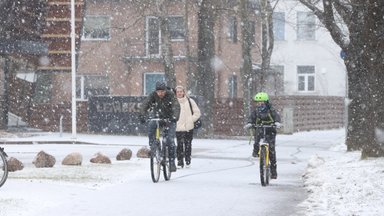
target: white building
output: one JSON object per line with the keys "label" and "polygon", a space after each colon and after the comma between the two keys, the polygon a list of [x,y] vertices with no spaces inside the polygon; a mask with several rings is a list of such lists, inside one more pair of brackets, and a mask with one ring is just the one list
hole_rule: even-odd
{"label": "white building", "polygon": [[274,11],[274,24],[275,44],[272,56],[271,64],[283,72],[284,76],[284,95],[307,95],[330,96],[346,96],[346,70],[343,61],[340,56],[340,48],[333,41],[328,31],[322,25],[315,15],[309,9],[302,5],[296,0],[280,0],[277,5]]}

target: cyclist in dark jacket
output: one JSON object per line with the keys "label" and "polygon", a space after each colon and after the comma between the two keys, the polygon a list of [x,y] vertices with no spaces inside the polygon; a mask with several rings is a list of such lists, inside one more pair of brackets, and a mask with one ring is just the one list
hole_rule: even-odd
{"label": "cyclist in dark jacket", "polygon": [[[253,100],[256,104],[255,108],[252,112],[249,120],[245,128],[249,129],[255,125],[275,125],[279,129],[281,120],[280,116],[276,110],[272,106],[269,102],[269,98],[268,94],[264,92],[261,92],[256,94],[253,98]],[[271,163],[271,178],[276,179],[277,175],[276,154],[275,150],[276,128],[267,128],[266,135],[266,139],[269,144],[269,155]],[[252,156],[254,157],[258,157],[259,148],[259,144],[261,137],[263,134],[263,130],[255,130],[254,135],[255,139]]]}
{"label": "cyclist in dark jacket", "polygon": [[[176,171],[176,166],[174,161],[176,153],[175,148],[175,140],[176,122],[178,121],[180,112],[180,106],[178,101],[173,91],[168,89],[164,82],[156,82],[156,90],[150,94],[142,104],[141,110],[140,121],[144,124],[148,118],[159,118],[165,120],[159,123],[161,127],[169,127],[168,132],[166,136],[166,141],[169,146],[171,164],[170,169],[172,172]],[[148,125],[148,130],[149,144],[151,147],[155,139],[156,122],[150,121]]]}

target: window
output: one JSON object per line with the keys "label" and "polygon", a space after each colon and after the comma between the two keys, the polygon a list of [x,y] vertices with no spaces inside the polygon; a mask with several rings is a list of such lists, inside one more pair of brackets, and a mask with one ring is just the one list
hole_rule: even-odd
{"label": "window", "polygon": [[51,101],[52,91],[53,86],[52,85],[52,74],[37,73],[36,83],[36,87],[34,95],[33,100],[35,103],[40,104],[48,103]]}
{"label": "window", "polygon": [[110,20],[111,20],[109,16],[86,16],[84,19],[83,32],[82,39],[87,40],[109,40],[110,38],[110,24],[111,26]]}
{"label": "window", "polygon": [[263,79],[265,80],[265,89],[264,89],[269,95],[273,95],[275,96],[280,95],[284,95],[284,66],[280,65],[271,65],[270,67],[265,74],[262,74],[261,67],[259,67],[259,65],[255,65],[253,66],[258,66],[253,69],[252,78],[252,83],[250,83],[250,88],[251,92],[254,92],[260,90],[255,87],[260,85],[260,80]]}
{"label": "window", "polygon": [[314,91],[315,89],[315,67],[313,66],[297,66],[298,82],[298,91],[305,92],[310,91]]}
{"label": "window", "polygon": [[89,97],[96,95],[108,95],[109,93],[109,88],[108,79],[106,76],[86,75],[81,75],[76,77],[76,99],[79,100],[88,100]]}
{"label": "window", "polygon": [[231,98],[236,98],[237,96],[237,76],[235,75],[231,75],[228,80],[228,96]]}
{"label": "window", "polygon": [[300,40],[315,40],[315,33],[316,23],[314,14],[310,12],[298,12],[297,15],[297,39]]}
{"label": "window", "polygon": [[273,15],[273,26],[274,40],[277,41],[281,41],[285,40],[285,13],[283,12],[274,12]]}
{"label": "window", "polygon": [[267,80],[266,91],[271,95],[283,95],[284,93],[284,66],[280,65],[272,65],[271,64],[270,69],[267,74]]}
{"label": "window", "polygon": [[250,43],[251,41],[252,45],[255,45],[256,41],[255,37],[256,37],[255,25],[255,21],[248,21],[247,24],[246,29],[248,33],[250,38]]}
{"label": "window", "polygon": [[169,17],[167,18],[169,27],[170,37],[173,40],[184,40],[185,36],[184,20],[182,16],[172,16],[174,17]]}
{"label": "window", "polygon": [[160,26],[158,18],[154,17],[147,17],[146,22],[146,30],[147,28],[146,35],[146,50],[147,56],[151,56],[155,55],[156,56],[160,55],[160,43],[161,37],[160,30]]}
{"label": "window", "polygon": [[237,41],[237,21],[236,17],[233,16],[229,18],[229,23],[228,30],[229,30],[228,34],[228,38],[229,38],[231,42],[236,43]]}
{"label": "window", "polygon": [[164,73],[145,73],[144,76],[144,95],[148,95],[149,94],[153,91],[155,90],[156,82],[159,81],[165,81],[165,77]]}

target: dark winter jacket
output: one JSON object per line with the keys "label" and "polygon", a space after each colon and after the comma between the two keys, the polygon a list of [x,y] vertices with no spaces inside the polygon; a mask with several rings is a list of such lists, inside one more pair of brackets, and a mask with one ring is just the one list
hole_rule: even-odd
{"label": "dark winter jacket", "polygon": [[281,122],[281,120],[280,116],[274,108],[269,104],[267,104],[267,106],[265,110],[259,110],[257,107],[252,111],[249,122],[247,123],[250,123],[258,125],[262,124],[265,125],[270,125],[276,122]]}
{"label": "dark winter jacket", "polygon": [[154,118],[169,119],[170,121],[177,122],[179,118],[180,110],[180,105],[173,91],[171,90],[166,90],[166,95],[162,98],[161,98],[157,95],[156,91],[152,92],[144,101],[142,104],[141,108],[141,112],[142,118]]}

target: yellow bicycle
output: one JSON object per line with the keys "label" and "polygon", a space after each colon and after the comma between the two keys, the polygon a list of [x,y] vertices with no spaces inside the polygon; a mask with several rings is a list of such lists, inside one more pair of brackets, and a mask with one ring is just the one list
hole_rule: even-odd
{"label": "yellow bicycle", "polygon": [[261,185],[264,186],[270,185],[269,184],[271,173],[271,165],[269,155],[269,144],[266,138],[267,130],[269,128],[276,128],[276,126],[274,125],[255,125],[253,126],[256,130],[261,129],[263,133],[258,133],[261,135],[259,145],[259,153],[258,151],[259,159],[259,163],[260,175]]}
{"label": "yellow bicycle", "polygon": [[[170,180],[171,176],[170,165],[169,152],[169,148],[166,142],[166,138],[165,136],[167,133],[169,128],[164,126],[163,130],[160,126],[160,122],[164,120],[157,118],[153,118],[148,121],[155,121],[156,125],[155,140],[151,147],[150,160],[150,165],[152,181],[155,183],[159,181],[161,170],[163,171],[164,178],[166,181]],[[162,135],[161,137],[161,133],[162,131]]]}

